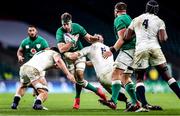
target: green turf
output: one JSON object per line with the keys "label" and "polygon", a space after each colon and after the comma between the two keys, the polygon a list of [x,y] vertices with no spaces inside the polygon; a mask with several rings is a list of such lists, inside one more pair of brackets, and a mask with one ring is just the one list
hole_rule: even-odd
{"label": "green turf", "polygon": [[81,96],[81,106],[80,110],[73,110],[72,107],[73,102],[74,94],[49,94],[48,100],[43,104],[50,110],[46,111],[36,111],[32,109],[33,99],[32,95],[30,94],[25,95],[21,100],[18,110],[14,110],[10,109],[10,106],[13,98],[13,94],[0,94],[0,115],[84,115],[82,116],[89,115],[94,115],[92,116],[99,115],[127,115],[176,115],[180,115],[180,104],[179,100],[174,94],[170,93],[162,94],[163,93],[154,94],[150,94],[152,93],[147,94],[148,100],[149,100],[151,104],[157,104],[161,106],[165,110],[161,111],[157,111],[143,112],[138,113],[132,112],[123,112],[124,107],[125,109],[125,104],[121,102],[118,103],[118,109],[116,110],[112,110],[106,107],[101,105],[97,102],[98,98],[95,94],[91,93],[83,93]]}

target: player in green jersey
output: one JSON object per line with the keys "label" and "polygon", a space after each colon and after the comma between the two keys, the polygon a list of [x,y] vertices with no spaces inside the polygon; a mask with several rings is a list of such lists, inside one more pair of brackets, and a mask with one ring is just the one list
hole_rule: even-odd
{"label": "player in green jersey", "polygon": [[131,99],[132,105],[128,107],[125,111],[135,111],[135,112],[144,110],[145,109],[141,108],[140,103],[137,99],[135,91],[135,86],[132,80],[131,79],[131,75],[133,72],[134,71],[129,69],[133,61],[133,57],[135,48],[135,37],[133,37],[132,41],[130,41],[125,43],[121,42],[123,41],[124,33],[126,29],[129,25],[130,24],[132,19],[131,18],[126,12],[127,6],[125,3],[121,2],[120,2],[115,5],[114,13],[115,17],[114,22],[114,30],[117,41],[113,47],[110,47],[110,51],[105,52],[104,55],[105,58],[111,56],[112,54],[113,53],[120,49],[119,53],[116,59],[114,64],[115,68],[112,75],[112,95],[111,99],[106,102],[105,102],[102,100],[99,101],[113,109],[116,109],[117,100],[119,92],[121,88],[122,83],[123,84]]}
{"label": "player in green jersey", "polygon": [[[60,53],[70,52],[74,52],[82,49],[83,47],[81,41],[81,39],[84,39],[91,43],[99,38],[97,36],[93,36],[88,33],[87,32],[82,26],[77,23],[73,23],[71,14],[67,13],[63,13],[61,16],[61,20],[62,26],[57,30],[56,35],[57,45],[59,49]],[[95,93],[103,99],[106,100],[106,96],[105,95],[100,88],[97,88],[93,86],[84,79],[84,71],[86,64],[85,65],[86,59],[85,57],[82,57],[73,62],[68,60],[64,58],[65,61],[68,68],[71,73],[75,75],[77,83],[76,86],[76,94],[73,107],[75,109],[79,109],[80,105],[80,95],[82,88],[83,87],[94,92]]]}

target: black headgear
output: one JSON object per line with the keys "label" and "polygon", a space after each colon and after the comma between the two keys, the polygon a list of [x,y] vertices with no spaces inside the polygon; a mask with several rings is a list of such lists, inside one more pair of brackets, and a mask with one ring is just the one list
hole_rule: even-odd
{"label": "black headgear", "polygon": [[159,10],[159,6],[157,2],[155,0],[151,0],[147,2],[146,7],[146,12],[152,13],[153,14],[157,14]]}

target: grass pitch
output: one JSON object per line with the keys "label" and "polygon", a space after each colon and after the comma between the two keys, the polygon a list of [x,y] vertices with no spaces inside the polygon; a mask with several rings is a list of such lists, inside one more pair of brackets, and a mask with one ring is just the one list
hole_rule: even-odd
{"label": "grass pitch", "polygon": [[84,116],[89,115],[97,116],[102,115],[100,116],[107,115],[143,115],[172,115],[180,115],[180,102],[178,98],[172,93],[161,93],[155,94],[149,93],[148,92],[147,97],[150,103],[153,104],[160,105],[165,110],[161,111],[140,112],[139,113],[131,112],[123,112],[125,105],[123,102],[119,102],[118,105],[118,109],[116,110],[112,110],[104,106],[103,106],[97,102],[98,98],[94,93],[82,93],[81,98],[81,106],[79,110],[76,110],[72,109],[73,100],[74,98],[74,94],[49,94],[49,98],[48,99],[43,105],[49,109],[48,111],[42,110],[44,111],[36,111],[32,109],[33,99],[32,94],[26,94],[21,100],[18,110],[13,110],[10,108],[13,98],[14,94],[0,94],[0,115],[4,116],[5,115],[72,115],[79,115]]}

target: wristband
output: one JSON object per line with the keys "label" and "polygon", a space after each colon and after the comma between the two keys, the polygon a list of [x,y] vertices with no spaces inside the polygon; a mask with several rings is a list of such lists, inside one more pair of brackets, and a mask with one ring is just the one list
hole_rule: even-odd
{"label": "wristband", "polygon": [[116,49],[112,46],[111,48],[110,46],[110,51],[113,53],[117,52],[116,51]]}

